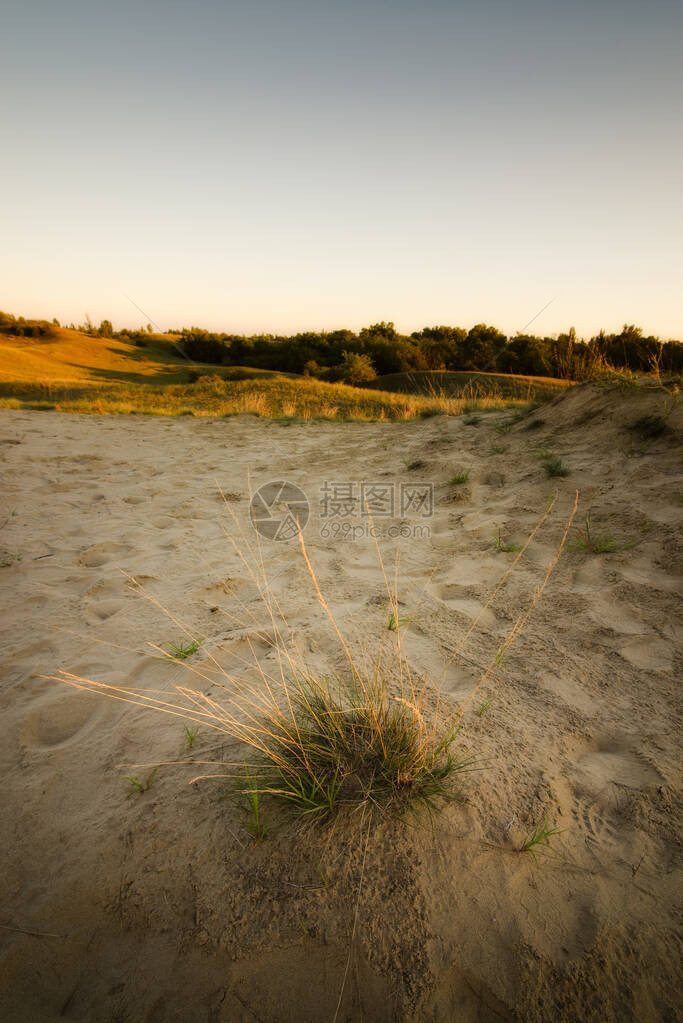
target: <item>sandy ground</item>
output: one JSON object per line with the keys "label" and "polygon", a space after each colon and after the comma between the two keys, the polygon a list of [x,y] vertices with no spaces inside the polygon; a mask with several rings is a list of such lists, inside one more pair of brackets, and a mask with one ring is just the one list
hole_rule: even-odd
{"label": "sandy ground", "polygon": [[[0,411],[2,644],[2,900],[0,904],[0,1015],[7,1020],[148,1021],[503,1020],[676,1020],[680,807],[676,681],[680,660],[680,483],[676,411],[664,436],[642,444],[625,426],[633,417],[661,406],[661,395],[588,388],[575,389],[539,412],[543,426],[495,433],[505,414],[486,415],[478,426],[440,417],[414,424],[283,424],[258,420],[87,416]],[[266,840],[255,847],[241,813],[218,782],[187,784],[197,768],[162,766],[148,791],[139,796],[123,776],[146,773],[126,766],[187,758],[182,721],[78,691],[40,677],[61,669],[131,689],[213,688],[189,669],[211,669],[211,657],[238,676],[253,653],[267,667],[275,656],[260,634],[269,625],[260,599],[228,537],[254,539],[249,519],[249,472],[254,486],[281,476],[305,488],[314,510],[304,534],[323,589],[346,634],[370,648],[396,639],[386,630],[387,601],[373,540],[321,535],[320,487],[327,481],[434,482],[436,494],[430,534],[380,544],[392,572],[397,548],[406,647],[412,667],[434,679],[453,708],[466,697],[546,572],[578,488],[581,518],[590,507],[596,527],[637,545],[607,556],[566,550],[521,639],[467,707],[459,746],[483,761],[432,828],[384,822],[369,839],[360,895],[363,844],[354,829],[299,835],[274,811]],[[262,550],[271,586],[314,661],[340,663],[340,654],[295,543],[264,542]],[[515,556],[494,550],[494,535],[523,543],[553,491],[554,511],[454,664],[443,666]],[[152,604],[129,590],[122,568],[205,642],[184,666],[157,659],[148,643],[179,642],[184,634]],[[537,857],[517,851],[529,828],[546,818],[564,831]],[[548,480],[536,455],[541,445],[559,452],[574,471],[568,479]],[[197,761],[230,757],[209,732],[201,729],[191,753]],[[467,485],[448,485],[454,471],[473,467]]]}

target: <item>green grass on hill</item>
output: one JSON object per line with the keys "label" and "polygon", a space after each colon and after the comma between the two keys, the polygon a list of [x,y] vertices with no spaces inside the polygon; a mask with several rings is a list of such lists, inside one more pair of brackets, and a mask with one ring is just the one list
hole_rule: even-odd
{"label": "green grass on hill", "polygon": [[269,378],[287,375],[248,367],[220,367],[198,364],[186,359],[172,335],[149,335],[140,343],[111,338],[94,337],[63,328],[55,328],[54,336],[44,339],[24,338],[0,335],[0,382],[40,383],[82,381],[118,382],[162,385],[187,383],[199,373],[216,374],[230,379]]}
{"label": "green grass on hill", "polygon": [[[398,393],[382,388],[359,388],[323,382],[315,379],[245,367],[217,367],[187,362],[171,335],[148,335],[139,343],[112,338],[94,337],[58,327],[51,337],[25,338],[0,335],[0,407],[54,409],[87,413],[124,413],[215,416],[249,413],[272,418],[382,420],[404,420],[439,414],[459,415],[466,405],[473,407],[472,397],[452,395],[434,388],[430,394]],[[475,402],[478,408],[491,410],[530,400],[525,393],[508,398],[501,392],[480,394]]]}
{"label": "green grass on hill", "polygon": [[454,397],[473,399],[496,396],[506,398],[513,398],[529,401],[547,401],[570,386],[571,382],[550,377],[537,377],[497,373],[434,371],[412,371],[387,375],[377,378],[369,386],[392,392]]}

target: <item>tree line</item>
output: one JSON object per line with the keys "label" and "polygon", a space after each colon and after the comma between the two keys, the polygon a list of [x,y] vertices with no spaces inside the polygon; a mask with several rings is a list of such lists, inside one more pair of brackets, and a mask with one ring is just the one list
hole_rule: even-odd
{"label": "tree line", "polygon": [[485,371],[580,380],[589,377],[597,364],[640,372],[680,373],[683,368],[683,345],[677,341],[661,341],[633,325],[625,325],[620,333],[608,334],[604,331],[587,341],[577,338],[573,328],[557,337],[540,337],[522,333],[509,338],[494,327],[479,323],[470,329],[446,326],[427,327],[409,335],[398,334],[392,322],[379,322],[359,331],[303,332],[292,336],[260,335],[248,336],[210,332],[197,327],[178,330],[185,351],[194,361],[231,366],[242,366],[307,375],[333,381],[340,380],[356,384],[369,382],[379,376],[416,371]]}
{"label": "tree line", "polygon": [[[303,332],[290,336],[263,334],[249,336],[209,331],[196,326],[168,332],[178,337],[187,357],[197,362],[228,366],[241,366],[316,377],[324,380],[363,384],[385,375],[415,371],[462,371],[495,372],[579,380],[590,378],[598,367],[673,374],[683,373],[683,344],[675,340],[663,341],[628,323],[617,333],[601,332],[588,340],[577,338],[573,328],[554,337],[519,334],[509,337],[491,325],[478,324],[469,329],[446,326],[426,327],[407,336],[399,333],[392,322],[383,321],[354,332],[345,328],[328,332]],[[0,334],[38,338],[51,336],[60,321],[30,320],[0,311]],[[153,326],[116,331],[107,318],[96,328],[87,315],[85,324],[68,326],[91,336],[112,337],[144,347],[148,342]]]}

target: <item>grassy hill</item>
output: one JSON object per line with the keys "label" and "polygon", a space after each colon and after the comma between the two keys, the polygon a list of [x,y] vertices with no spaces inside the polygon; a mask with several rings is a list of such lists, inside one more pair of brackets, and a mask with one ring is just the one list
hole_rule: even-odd
{"label": "grassy hill", "polygon": [[44,409],[90,413],[124,413],[216,416],[249,413],[273,418],[383,420],[403,420],[438,414],[461,414],[466,408],[495,409],[550,397],[567,385],[553,380],[555,389],[529,387],[537,378],[523,378],[515,394],[501,386],[465,395],[438,385],[417,384],[416,378],[469,377],[473,374],[401,374],[376,380],[370,389],[323,382],[313,378],[250,368],[207,365],[187,362],[173,335],[150,334],[136,341],[91,336],[74,330],[56,328],[49,337],[31,338],[0,334],[0,407]]}
{"label": "grassy hill", "polygon": [[570,381],[549,377],[518,376],[499,373],[436,371],[412,371],[381,376],[368,385],[385,391],[433,396],[461,397],[468,399],[491,397],[515,398],[530,401],[547,401],[571,386]]}
{"label": "grassy hill", "polygon": [[0,335],[0,382],[103,381],[164,385],[186,383],[195,377],[197,371],[229,377],[275,377],[283,374],[246,367],[220,367],[199,365],[185,358],[173,335],[150,335],[140,342],[125,341],[115,338],[94,337],[72,330],[56,328],[52,337],[41,339]]}

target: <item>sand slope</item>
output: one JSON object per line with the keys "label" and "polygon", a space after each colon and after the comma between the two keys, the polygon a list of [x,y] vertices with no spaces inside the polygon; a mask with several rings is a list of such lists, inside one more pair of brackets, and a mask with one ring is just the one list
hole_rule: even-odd
{"label": "sand slope", "polygon": [[[39,677],[61,669],[126,687],[167,690],[181,683],[217,692],[210,682],[155,657],[146,643],[178,642],[183,633],[156,608],[128,590],[123,568],[205,642],[187,664],[203,672],[214,658],[233,675],[248,671],[252,648],[265,667],[275,655],[261,636],[268,617],[227,536],[240,537],[231,509],[250,541],[248,487],[282,476],[304,487],[315,506],[305,536],[324,591],[347,635],[372,649],[388,635],[386,595],[372,539],[321,538],[317,491],[326,480],[433,480],[436,498],[431,537],[381,544],[389,566],[400,546],[400,588],[411,665],[434,678],[454,707],[472,688],[544,575],[578,488],[581,516],[592,506],[595,525],[636,546],[608,556],[566,550],[523,637],[466,709],[461,745],[485,761],[433,829],[383,824],[369,840],[353,950],[338,1020],[675,1020],[677,998],[680,789],[676,679],[680,671],[680,411],[673,411],[665,435],[643,443],[625,427],[637,416],[663,407],[662,393],[581,387],[536,413],[539,429],[523,422],[498,435],[504,412],[485,416],[477,426],[441,417],[414,424],[279,424],[246,417],[218,420],[86,416],[0,411],[2,644],[3,896],[0,912],[0,1002],[3,1018],[15,1020],[312,1021],[334,1019],[350,947],[363,848],[354,832],[298,836],[274,813],[268,839],[254,848],[241,814],[217,782],[187,785],[197,768],[162,767],[148,792],[138,796],[122,776],[146,772],[121,766],[185,758],[183,721],[74,691]],[[270,583],[313,663],[341,664],[340,654],[295,544],[263,544]],[[514,556],[494,550],[495,533],[521,544],[547,505],[550,490],[557,496],[553,514],[454,665],[443,667]],[[529,828],[546,817],[565,832],[538,858],[515,852]],[[548,480],[537,457],[540,446],[556,450],[574,470],[568,479]],[[191,753],[196,760],[229,759],[237,754],[202,730]],[[455,470],[473,466],[466,486],[448,485]]]}

